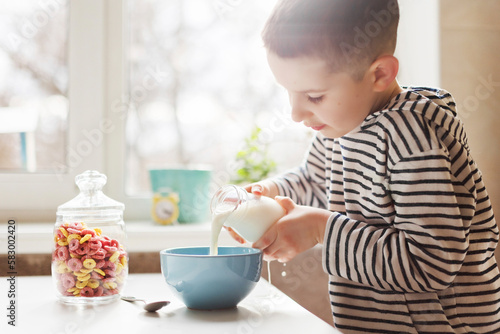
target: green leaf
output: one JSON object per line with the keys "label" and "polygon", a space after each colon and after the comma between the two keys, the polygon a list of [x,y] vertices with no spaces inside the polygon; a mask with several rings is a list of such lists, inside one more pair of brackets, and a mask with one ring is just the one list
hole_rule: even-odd
{"label": "green leaf", "polygon": [[267,145],[262,144],[259,140],[259,135],[262,131],[259,127],[255,127],[251,132],[249,136],[244,139],[245,148],[236,153],[236,160],[242,167],[236,170],[237,182],[254,182],[259,181],[269,176],[269,174],[276,169],[276,163],[267,156]]}

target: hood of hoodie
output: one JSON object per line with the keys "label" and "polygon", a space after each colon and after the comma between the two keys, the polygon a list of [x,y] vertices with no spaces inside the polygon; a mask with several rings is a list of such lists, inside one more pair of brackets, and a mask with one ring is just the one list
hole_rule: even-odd
{"label": "hood of hoodie", "polygon": [[385,107],[381,110],[368,115],[358,129],[364,130],[377,122],[384,113],[395,111],[411,111],[422,115],[428,122],[428,124],[432,124],[436,126],[450,134],[465,147],[467,147],[467,140],[463,125],[456,110],[456,103],[451,94],[447,91],[439,88],[419,87],[403,87],[403,91],[388,102]]}

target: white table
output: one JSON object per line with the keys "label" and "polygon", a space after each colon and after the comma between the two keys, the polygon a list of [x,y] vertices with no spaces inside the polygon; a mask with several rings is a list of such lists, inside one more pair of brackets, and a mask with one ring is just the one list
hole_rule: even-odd
{"label": "white table", "polygon": [[130,303],[120,300],[108,304],[95,306],[77,306],[63,304],[56,299],[51,276],[16,277],[16,327],[9,326],[6,308],[9,302],[7,295],[10,286],[6,277],[0,277],[0,297],[2,313],[0,328],[1,333],[73,334],[82,333],[116,334],[143,333],[195,334],[202,333],[227,334],[290,333],[341,333],[302,307],[262,278],[255,289],[235,309],[214,311],[198,311],[187,309],[182,302],[174,297],[170,291],[161,274],[130,274],[123,294],[143,298],[149,301],[162,300],[169,300],[173,302],[156,313],[147,313],[142,308],[142,303]]}

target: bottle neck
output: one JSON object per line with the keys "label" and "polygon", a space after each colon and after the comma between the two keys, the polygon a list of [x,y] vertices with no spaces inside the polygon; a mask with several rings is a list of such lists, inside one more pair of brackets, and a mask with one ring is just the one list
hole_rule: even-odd
{"label": "bottle neck", "polygon": [[214,195],[211,202],[211,211],[213,215],[221,214],[234,211],[242,205],[248,201],[248,194],[246,190],[238,186],[234,185],[226,185],[228,186],[221,187]]}

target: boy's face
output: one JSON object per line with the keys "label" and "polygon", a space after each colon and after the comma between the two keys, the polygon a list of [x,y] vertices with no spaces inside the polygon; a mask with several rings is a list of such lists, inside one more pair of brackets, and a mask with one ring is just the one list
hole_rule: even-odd
{"label": "boy's face", "polygon": [[277,81],[288,91],[292,112],[292,119],[297,122],[303,122],[305,126],[309,127],[330,138],[339,138],[359,126],[371,111],[373,106],[375,97],[370,80],[366,77],[359,81],[355,81],[348,73],[331,73],[326,62],[318,58],[307,57],[291,58],[282,58],[269,51],[268,60],[271,69]]}

